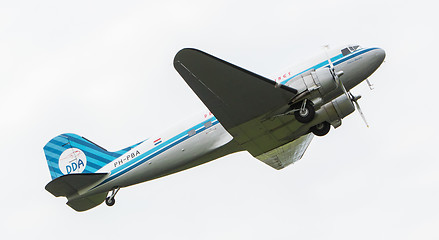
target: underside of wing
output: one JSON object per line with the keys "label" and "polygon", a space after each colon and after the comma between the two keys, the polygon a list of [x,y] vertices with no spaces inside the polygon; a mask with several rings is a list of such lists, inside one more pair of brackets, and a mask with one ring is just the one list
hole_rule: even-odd
{"label": "underside of wing", "polygon": [[313,138],[313,134],[307,134],[295,140],[280,147],[274,149],[258,156],[257,155],[257,159],[278,170],[282,169],[291,164],[301,159]]}
{"label": "underside of wing", "polygon": [[196,94],[215,116],[241,147],[256,157],[271,151],[270,156],[265,155],[259,159],[274,167],[279,168],[297,160],[302,156],[303,152],[299,152],[283,164],[270,162],[283,162],[273,158],[272,154],[281,152],[274,150],[294,141],[297,145],[304,146],[297,139],[309,132],[309,128],[295,120],[294,116],[284,114],[290,107],[291,100],[296,96],[297,90],[280,84],[203,52],[195,49],[183,49],[176,54],[174,61],[174,67]]}

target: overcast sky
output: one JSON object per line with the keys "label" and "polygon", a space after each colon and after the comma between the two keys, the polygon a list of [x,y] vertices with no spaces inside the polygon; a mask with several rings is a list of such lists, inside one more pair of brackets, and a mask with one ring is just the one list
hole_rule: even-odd
{"label": "overcast sky", "polygon": [[[439,164],[437,154],[438,133],[437,112],[437,45],[439,41],[437,8],[433,1],[330,1],[54,1],[0,1],[0,141],[1,163],[0,236],[4,239],[32,238],[47,239],[127,238],[167,239],[439,239]],[[119,192],[116,205],[110,208],[103,204],[87,212],[77,213],[65,204],[65,198],[55,198],[43,188],[51,179],[42,148],[53,137],[61,133],[73,132],[86,137],[110,150],[117,150],[145,139],[151,134],[176,123],[190,113],[196,113],[205,107],[172,67],[173,58],[180,49],[187,47],[197,48],[267,77],[291,64],[307,59],[322,50],[323,45],[358,43],[366,47],[382,47],[387,53],[386,61],[370,79],[376,86],[371,92],[365,83],[352,91],[363,96],[360,103],[371,127],[367,129],[357,112],[344,119],[342,126],[322,138],[315,138],[302,160],[278,172],[253,158],[246,152],[234,154],[184,172],[124,189]]]}

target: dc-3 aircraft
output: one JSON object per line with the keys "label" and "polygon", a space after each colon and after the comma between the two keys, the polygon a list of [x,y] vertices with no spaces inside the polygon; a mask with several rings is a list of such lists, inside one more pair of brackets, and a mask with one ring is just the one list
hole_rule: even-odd
{"label": "dc-3 aircraft", "polygon": [[342,119],[355,111],[355,105],[363,118],[357,101],[360,97],[352,94],[349,90],[360,83],[368,78],[381,64],[385,57],[385,51],[379,48],[363,48],[357,45],[351,45],[328,50],[301,69],[290,69],[272,80],[246,70],[196,49],[181,49],[174,58],[174,67],[190,87],[207,107],[208,111],[194,119],[184,122],[177,128],[155,135],[148,139],[116,152],[110,152],[83,137],[73,134],[62,134],[52,139],[43,147],[52,179],[44,188],[56,197],[63,196],[68,199],[67,205],[77,211],[86,211],[106,201],[107,206],[112,206],[115,202],[115,196],[121,188],[158,178],[196,166],[238,151],[247,151],[254,157],[276,169],[281,169],[301,159],[314,135],[323,136],[329,132],[331,125],[335,128],[340,127]]}

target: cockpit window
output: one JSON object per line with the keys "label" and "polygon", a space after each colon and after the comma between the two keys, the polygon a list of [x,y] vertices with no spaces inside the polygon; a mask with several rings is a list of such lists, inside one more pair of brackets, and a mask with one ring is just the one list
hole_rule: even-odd
{"label": "cockpit window", "polygon": [[345,48],[341,50],[342,55],[345,56],[351,53],[351,51],[347,48]]}
{"label": "cockpit window", "polygon": [[345,56],[351,53],[356,51],[356,50],[360,48],[360,46],[358,45],[353,45],[355,46],[350,46],[341,50],[342,55]]}
{"label": "cockpit window", "polygon": [[355,46],[351,46],[350,45],[349,50],[352,52],[356,51],[359,47],[359,45],[353,45]]}

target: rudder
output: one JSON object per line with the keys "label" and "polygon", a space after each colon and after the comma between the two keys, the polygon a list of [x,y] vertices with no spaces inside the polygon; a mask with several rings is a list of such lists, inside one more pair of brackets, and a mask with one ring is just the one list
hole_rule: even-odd
{"label": "rudder", "polygon": [[94,173],[132,148],[134,146],[123,149],[117,152],[110,152],[85,138],[74,134],[69,133],[67,134],[62,134],[50,140],[50,141],[43,147],[52,179],[55,179],[64,175],[75,173]]}

